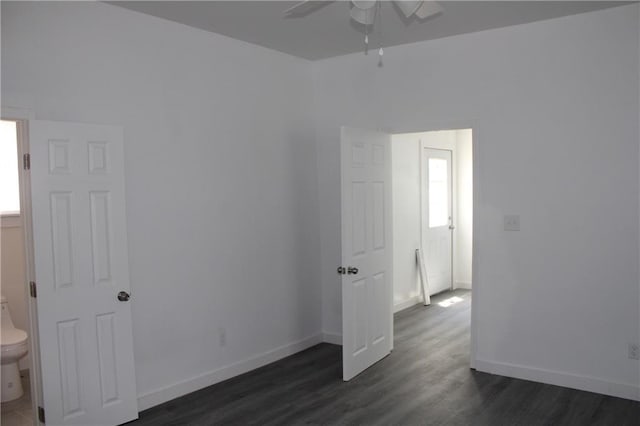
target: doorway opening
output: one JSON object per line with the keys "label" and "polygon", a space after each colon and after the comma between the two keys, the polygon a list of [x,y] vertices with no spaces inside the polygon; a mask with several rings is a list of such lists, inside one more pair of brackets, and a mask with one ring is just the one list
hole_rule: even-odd
{"label": "doorway opening", "polygon": [[35,345],[31,326],[28,269],[27,230],[25,224],[25,214],[28,209],[23,197],[21,183],[23,122],[19,120],[4,120],[0,121],[0,263],[0,290],[2,294],[2,319],[1,323],[2,357],[2,424],[10,425],[32,423],[36,400],[32,396],[36,373],[33,367],[35,358],[32,349]]}
{"label": "doorway opening", "polygon": [[433,302],[442,307],[453,306],[471,298],[472,280],[473,208],[473,129],[464,128],[392,135],[393,247],[393,284],[394,314],[422,302],[422,283],[416,259],[416,249],[421,249],[427,277],[425,292],[430,296],[438,295]]}
{"label": "doorway opening", "polygon": [[[476,342],[474,300],[471,296],[472,276],[477,274],[477,259],[472,227],[478,214],[472,211],[479,192],[472,187],[478,182],[477,144],[471,128],[394,135],[372,130],[341,127],[341,237],[342,261],[336,272],[341,275],[342,293],[342,330],[343,380],[347,381],[384,358],[393,350],[396,331],[404,331],[399,321],[394,324],[394,314],[421,303],[421,290],[418,279],[426,263],[426,277],[434,282],[434,286],[426,288],[424,300],[428,302],[428,294],[438,293],[436,310],[462,311],[456,328],[459,338],[460,356],[469,359],[470,368],[475,368]],[[445,245],[437,241],[432,244],[427,230],[435,231],[442,227],[449,241]],[[417,262],[417,248],[422,252],[431,250],[424,262]],[[407,311],[433,312],[434,308],[423,310],[417,306]],[[442,299],[442,291],[455,291],[447,298]],[[397,340],[401,344],[407,338],[406,334]],[[434,262],[445,259],[439,266]]]}

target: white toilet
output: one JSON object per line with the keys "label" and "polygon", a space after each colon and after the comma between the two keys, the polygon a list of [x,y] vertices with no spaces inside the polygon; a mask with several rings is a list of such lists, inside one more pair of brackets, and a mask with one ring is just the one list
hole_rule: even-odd
{"label": "white toilet", "polygon": [[1,402],[7,402],[18,398],[23,395],[23,389],[19,371],[18,363],[19,359],[26,355],[28,351],[27,338],[27,332],[16,328],[13,323],[6,298],[2,294],[1,299],[0,336],[1,350],[1,372],[0,370],[2,384],[1,393]]}

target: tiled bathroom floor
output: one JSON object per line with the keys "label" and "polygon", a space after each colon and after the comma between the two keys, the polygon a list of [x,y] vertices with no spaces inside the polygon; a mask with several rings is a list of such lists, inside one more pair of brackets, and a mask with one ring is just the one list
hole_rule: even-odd
{"label": "tiled bathroom floor", "polygon": [[1,426],[29,426],[33,425],[32,409],[31,405],[29,372],[23,372],[22,377],[22,382],[24,390],[24,395],[20,398],[16,400],[1,404]]}

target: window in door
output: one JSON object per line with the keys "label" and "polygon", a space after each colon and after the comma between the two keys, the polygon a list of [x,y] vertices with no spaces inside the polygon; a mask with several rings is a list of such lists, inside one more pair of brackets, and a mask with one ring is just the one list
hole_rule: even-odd
{"label": "window in door", "polygon": [[441,227],[447,225],[449,220],[448,178],[447,160],[438,158],[429,158],[428,163],[429,195],[429,228]]}

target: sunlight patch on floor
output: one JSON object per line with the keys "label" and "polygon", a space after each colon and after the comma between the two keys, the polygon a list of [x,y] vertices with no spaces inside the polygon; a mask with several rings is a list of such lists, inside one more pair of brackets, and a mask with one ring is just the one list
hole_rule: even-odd
{"label": "sunlight patch on floor", "polygon": [[442,301],[438,303],[438,305],[444,307],[448,307],[464,300],[464,299],[460,297],[455,296],[450,298],[449,298]]}

